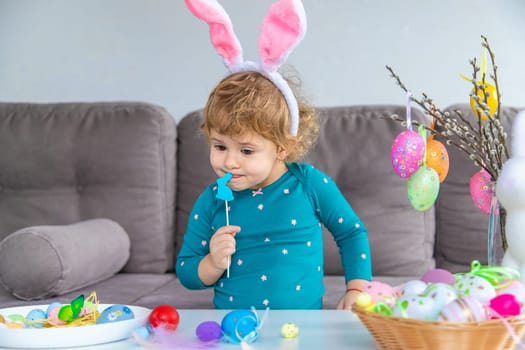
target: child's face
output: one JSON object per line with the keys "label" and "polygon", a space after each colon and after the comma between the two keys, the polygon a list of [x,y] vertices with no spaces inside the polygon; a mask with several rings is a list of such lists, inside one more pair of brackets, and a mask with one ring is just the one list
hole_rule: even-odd
{"label": "child's face", "polygon": [[269,185],[278,179],[287,169],[285,163],[279,160],[285,159],[286,151],[282,150],[278,150],[277,146],[271,141],[254,132],[247,132],[233,138],[229,136],[217,133],[213,129],[210,134],[210,164],[219,178],[229,172],[233,175],[227,186],[236,191],[248,189],[257,189]]}

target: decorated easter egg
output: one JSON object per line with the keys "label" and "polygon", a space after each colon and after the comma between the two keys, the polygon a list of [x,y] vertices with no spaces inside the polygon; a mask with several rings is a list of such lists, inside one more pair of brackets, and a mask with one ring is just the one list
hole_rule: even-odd
{"label": "decorated easter egg", "polygon": [[429,284],[423,295],[429,298],[433,299],[434,302],[430,317],[429,319],[437,319],[440,312],[444,306],[453,301],[456,300],[458,296],[455,288],[451,285],[443,283],[433,283]]}
{"label": "decorated easter egg", "polygon": [[397,293],[398,297],[401,297],[413,295],[417,295],[421,294],[425,291],[427,287],[426,283],[420,280],[409,280],[397,288]]}
{"label": "decorated easter egg", "polygon": [[483,304],[488,303],[496,294],[495,288],[491,285],[489,281],[483,278],[469,273],[464,274],[459,276],[456,280],[454,286],[458,293],[459,297],[469,296],[473,297]]}
{"label": "decorated easter egg", "polygon": [[502,317],[506,317],[519,315],[521,312],[521,307],[519,302],[515,296],[511,294],[501,294],[496,296],[489,301],[489,314],[491,319]]}
{"label": "decorated easter egg", "polygon": [[426,272],[421,278],[422,281],[426,283],[445,283],[443,284],[453,285],[455,281],[455,279],[454,275],[450,272],[444,269],[435,268],[437,269],[432,269]]}
{"label": "decorated easter egg", "polygon": [[[484,103],[487,105],[490,114],[492,115],[496,112],[498,104],[498,98],[497,91],[495,86],[489,83],[485,82],[485,87],[484,91],[478,88],[477,95],[479,99],[480,105]],[[483,120],[487,120],[488,119],[485,115],[481,115],[477,112],[476,103],[474,99],[476,92],[474,87],[471,92],[469,101],[472,110],[477,117]],[[477,82],[478,86],[482,82]]]}
{"label": "decorated easter egg", "polygon": [[490,212],[491,201],[493,197],[493,189],[490,184],[491,180],[490,174],[485,170],[483,169],[473,175],[470,180],[470,192],[472,199],[477,207],[486,214],[489,214]]}
{"label": "decorated easter egg", "polygon": [[449,158],[447,150],[445,146],[441,142],[436,140],[431,136],[427,139],[426,150],[426,165],[430,167],[435,170],[438,175],[439,181],[440,183],[443,182],[447,175],[449,170]]}
{"label": "decorated easter egg", "polygon": [[502,282],[499,287],[501,287],[496,289],[496,291],[497,295],[504,294],[510,294],[514,295],[517,300],[523,308],[524,307],[525,299],[525,286],[518,280],[511,280],[513,281],[509,281],[506,283]]}
{"label": "decorated easter egg", "polygon": [[27,320],[30,321],[30,326],[34,328],[42,328],[46,319],[46,314],[43,310],[39,309],[33,309],[31,310],[30,310],[26,317]]}
{"label": "decorated easter egg", "polygon": [[402,178],[409,178],[419,168],[422,163],[424,155],[425,143],[422,137],[416,132],[412,130],[407,130],[396,136],[391,148],[391,160],[394,171]]}
{"label": "decorated easter egg", "polygon": [[483,321],[487,319],[486,311],[482,304],[475,298],[471,296],[465,296],[451,302],[444,307],[439,314],[438,320],[456,322],[470,322]]}
{"label": "decorated easter egg", "polygon": [[221,325],[214,321],[206,321],[199,324],[196,329],[196,335],[200,340],[204,342],[208,342],[218,340],[222,337],[222,330]]}
{"label": "decorated easter egg", "polygon": [[120,304],[116,304],[110,306],[103,310],[99,317],[97,318],[96,323],[99,324],[109,323],[127,320],[134,319],[134,313],[128,306]]}
{"label": "decorated easter egg", "polygon": [[46,317],[48,317],[49,313],[49,311],[53,309],[58,307],[60,310],[60,308],[62,305],[61,303],[57,302],[51,302],[53,303],[49,304],[46,310]]}
{"label": "decorated easter egg", "polygon": [[167,304],[163,304],[155,307],[151,312],[148,318],[149,324],[154,328],[161,327],[167,330],[174,331],[176,330],[179,324],[180,317],[178,311],[172,306]]}
{"label": "decorated easter egg", "polygon": [[221,328],[228,340],[239,344],[242,340],[249,342],[254,341],[258,336],[258,318],[256,314],[249,310],[239,310],[231,311],[225,315],[221,323]]}
{"label": "decorated easter egg", "polygon": [[408,199],[413,208],[419,211],[424,211],[429,209],[434,204],[439,192],[439,177],[435,170],[427,166],[421,166],[408,180],[407,187]]}
{"label": "decorated easter egg", "polygon": [[434,310],[435,307],[433,299],[425,296],[419,295],[410,295],[399,298],[393,308],[393,316],[399,317],[416,319],[425,320],[429,320],[433,319],[435,313]]}
{"label": "decorated easter egg", "polygon": [[372,303],[383,302],[392,305],[394,301],[395,297],[395,293],[393,287],[385,283],[378,281],[368,281],[363,285],[362,290],[363,292],[368,294],[371,298]]}
{"label": "decorated easter egg", "polygon": [[284,338],[289,339],[297,337],[299,333],[299,328],[296,324],[292,323],[284,323],[281,328],[281,336]]}
{"label": "decorated easter egg", "polygon": [[362,308],[368,308],[373,306],[372,298],[368,293],[364,292],[361,292],[356,298],[354,303],[358,306]]}

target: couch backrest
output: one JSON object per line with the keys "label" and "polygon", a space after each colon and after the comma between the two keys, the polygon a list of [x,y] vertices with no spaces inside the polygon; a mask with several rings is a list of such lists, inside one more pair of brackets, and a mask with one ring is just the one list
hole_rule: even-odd
{"label": "couch backrest", "polygon": [[[332,177],[338,184],[342,192],[368,227],[372,253],[374,275],[403,276],[418,276],[434,266],[433,252],[434,244],[434,209],[424,212],[414,211],[408,201],[406,191],[406,180],[398,177],[392,169],[390,157],[392,141],[407,127],[389,119],[393,113],[405,118],[405,106],[348,106],[350,107],[319,108],[321,127],[321,132],[319,142],[309,155],[307,160]],[[216,177],[210,168],[206,141],[199,132],[199,127],[202,121],[202,110],[188,115],[178,123],[178,136],[177,169],[178,177],[176,203],[176,240],[180,248],[188,217],[195,200],[205,186],[216,181]],[[330,274],[341,274],[342,270],[338,249],[330,235],[325,230],[325,273]],[[412,118],[423,121],[424,116],[417,110],[413,108]]]}
{"label": "couch backrest", "polygon": [[[450,168],[449,173],[441,187],[439,196],[436,202],[436,245],[435,254],[437,266],[453,272],[469,271],[472,260],[478,260],[484,264],[487,264],[487,243],[489,216],[476,207],[470,195],[470,180],[473,175],[480,170],[468,156],[457,148],[452,146],[447,146],[450,162]],[[511,124],[519,109],[513,107],[501,106],[501,120],[508,137],[508,145],[510,145],[511,135]],[[468,104],[457,104],[444,109],[454,115],[454,110],[459,110],[462,114],[474,127],[478,121]]]}
{"label": "couch backrest", "polygon": [[36,225],[62,225],[99,217],[109,218],[119,223],[131,237],[131,258],[124,268],[124,272],[164,272],[173,268],[173,225],[175,173],[175,121],[162,107],[141,103],[72,103],[50,104],[0,103],[0,239],[21,228]]}

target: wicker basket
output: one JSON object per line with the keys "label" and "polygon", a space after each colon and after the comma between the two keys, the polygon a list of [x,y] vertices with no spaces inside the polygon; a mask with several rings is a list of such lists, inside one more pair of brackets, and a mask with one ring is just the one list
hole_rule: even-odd
{"label": "wicker basket", "polygon": [[[413,350],[417,349],[426,350],[448,350],[452,349],[471,350],[491,350],[514,349],[517,345],[513,339],[507,326],[500,320],[492,320],[466,323],[442,321],[427,321],[387,316],[367,311],[354,305],[353,311],[369,331],[381,348],[387,350]],[[505,318],[509,325],[520,339],[525,333],[525,314],[510,318]]]}

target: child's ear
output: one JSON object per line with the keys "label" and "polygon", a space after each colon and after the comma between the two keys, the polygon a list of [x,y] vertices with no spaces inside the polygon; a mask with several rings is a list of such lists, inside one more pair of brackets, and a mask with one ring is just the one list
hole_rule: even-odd
{"label": "child's ear", "polygon": [[297,140],[294,136],[293,138],[289,138],[286,145],[284,147],[280,147],[278,153],[278,159],[281,160],[285,160],[287,157],[291,152],[296,145],[297,144]]}

